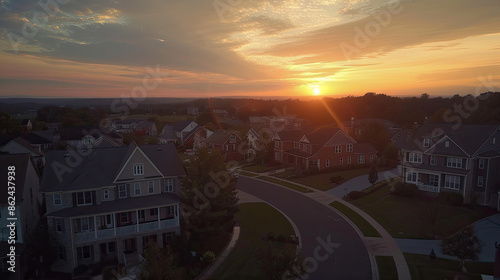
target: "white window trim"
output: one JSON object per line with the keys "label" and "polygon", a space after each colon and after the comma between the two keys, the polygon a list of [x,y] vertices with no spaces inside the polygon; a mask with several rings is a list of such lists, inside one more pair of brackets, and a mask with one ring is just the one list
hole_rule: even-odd
{"label": "white window trim", "polygon": [[144,175],[144,164],[140,163],[138,163],[133,165],[133,175],[135,176],[140,175]]}
{"label": "white window trim", "polygon": [[455,168],[462,168],[462,158],[454,157],[448,157],[447,160],[446,166],[448,167]]}
{"label": "white window trim", "polygon": [[107,188],[103,189],[103,200],[109,200],[109,190],[110,189]]}
{"label": "white window trim", "polygon": [[423,143],[423,147],[429,147],[430,145],[430,139],[428,138],[424,138]]}
{"label": "white window trim", "polygon": [[328,159],[326,159],[325,165],[326,167],[330,167],[330,160]]}
{"label": "white window trim", "polygon": [[172,178],[168,178],[170,179],[163,179],[165,180],[164,183],[164,192],[173,192],[174,190],[174,182]]}
{"label": "white window trim", "polygon": [[[445,185],[444,187],[448,189],[459,190],[460,190],[460,186],[461,180],[459,176],[449,175],[445,175]],[[458,187],[454,187],[457,185],[458,185]]]}
{"label": "white window trim", "polygon": [[140,195],[141,193],[141,183],[139,182],[134,182],[134,194],[136,195]]}
{"label": "white window trim", "polygon": [[150,194],[154,193],[154,181],[152,180],[150,181],[148,181],[148,193]]}
{"label": "white window trim", "polygon": [[408,161],[414,163],[422,163],[422,154],[420,153],[409,153]]}
{"label": "white window trim", "polygon": [[365,163],[365,155],[358,155],[358,164],[361,164]]}
{"label": "white window trim", "polygon": [[477,181],[477,186],[482,187],[483,187],[484,183],[484,179],[483,176],[478,176]]}
{"label": "white window trim", "polygon": [[[90,191],[86,191],[82,192],[77,192],[76,194],[76,198],[77,206],[81,206],[92,205],[93,203],[92,192]],[[90,202],[86,201],[86,197],[85,195],[86,193],[90,193]],[[83,195],[83,203],[79,203],[79,199],[78,197],[79,195]]]}
{"label": "white window trim", "polygon": [[346,152],[352,152],[353,148],[353,144],[346,144]]}
{"label": "white window trim", "polygon": [[[118,194],[119,198],[126,198],[128,194],[127,193],[127,185],[125,184],[121,185],[118,185]],[[121,187],[125,188],[124,189],[124,196],[122,196]]]}
{"label": "white window trim", "polygon": [[485,164],[485,160],[483,159],[479,159],[478,168],[480,169],[484,169]]}
{"label": "white window trim", "polygon": [[430,155],[429,158],[429,165],[435,165],[436,163],[436,159],[434,155]]}
{"label": "white window trim", "polygon": [[336,145],[335,148],[335,153],[342,153],[342,145]]}
{"label": "white window trim", "polygon": [[[56,193],[58,194],[54,194],[53,197],[53,204],[54,206],[58,206],[62,205],[62,197],[61,193]],[[59,198],[59,203],[56,203],[56,196],[60,197]]]}

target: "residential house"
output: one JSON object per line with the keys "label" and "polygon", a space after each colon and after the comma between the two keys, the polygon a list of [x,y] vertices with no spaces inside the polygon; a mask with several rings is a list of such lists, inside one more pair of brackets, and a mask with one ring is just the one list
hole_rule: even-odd
{"label": "residential house", "polygon": [[479,204],[497,208],[499,203],[500,177],[500,125],[482,125],[466,124],[456,125],[436,123],[430,123],[422,125],[403,149],[404,155],[401,163],[402,169],[402,175],[404,182],[416,184],[420,190],[434,193],[447,192],[454,192],[462,195],[465,203],[470,203],[474,200]]}
{"label": "residential house", "polygon": [[104,134],[102,135],[93,142],[90,147],[93,149],[96,148],[100,148],[115,147],[124,146],[123,141],[123,137],[119,137],[118,133],[112,132],[110,133]]}
{"label": "residential house", "polygon": [[137,119],[129,118],[131,119],[116,120],[112,121],[111,124],[111,130],[120,133],[127,134],[131,134],[135,132],[137,127],[140,123],[147,122],[147,120],[145,119]]}
{"label": "residential house", "polygon": [[25,139],[21,137],[17,137],[6,144],[2,147],[0,151],[5,153],[12,154],[29,154],[34,162],[36,167],[38,171],[42,171],[45,164],[45,153],[39,145],[33,145]]}
{"label": "residential house", "polygon": [[191,131],[184,135],[183,140],[184,138],[184,148],[189,149],[195,149],[195,148],[200,146],[203,142],[213,134],[213,131],[210,130],[202,126],[198,126],[191,130]]}
{"label": "residential house", "polygon": [[180,121],[173,124],[164,126],[160,134],[160,142],[169,142],[173,141],[179,145],[185,145],[186,136],[190,134],[193,130],[199,126],[195,121],[189,120],[183,120],[185,121]]}
{"label": "residential house", "polygon": [[156,136],[158,133],[156,125],[154,122],[144,121],[146,122],[142,122],[138,123],[134,130],[134,134],[139,135]]}
{"label": "residential house", "polygon": [[228,118],[229,116],[229,112],[227,110],[223,109],[213,109],[212,111],[214,115],[220,118]]}
{"label": "residential house", "polygon": [[240,160],[244,160],[245,154],[241,150],[240,145],[243,141],[241,137],[237,133],[232,131],[217,130],[209,137],[204,142],[207,148],[219,151],[223,156],[225,161]]}
{"label": "residential house", "polygon": [[22,131],[27,132],[27,131],[31,131],[33,129],[33,125],[30,119],[22,119],[21,121],[21,125]]}
{"label": "residential house", "polygon": [[350,136],[339,128],[334,128],[324,127],[310,132],[296,131],[277,131],[272,139],[274,143],[274,159],[278,162],[291,165],[300,170],[307,170],[313,166],[321,171],[331,167],[354,165],[366,165],[375,160],[377,151],[371,144],[365,143],[358,143]]}
{"label": "residential house", "polygon": [[299,130],[303,129],[306,121],[305,119],[299,118],[293,115],[288,115],[284,116],[250,116],[249,119],[250,125],[255,128],[264,127],[270,128],[274,132],[278,131],[291,130]]}
{"label": "residential house", "polygon": [[179,210],[181,190],[180,178],[186,174],[173,144],[138,146],[133,142],[129,146],[92,149],[91,153],[82,157],[78,165],[74,166],[66,151],[52,151],[47,154],[47,166],[42,177],[41,190],[45,196],[49,228],[53,231],[58,241],[57,254],[58,259],[52,267],[53,271],[70,272],[80,265],[86,265],[108,260],[116,260],[127,267],[136,264],[140,255],[149,242],[155,241],[162,247],[171,242],[174,236],[180,232],[180,215]]}
{"label": "residential house", "polygon": [[60,141],[63,145],[67,145],[75,148],[86,147],[90,147],[103,133],[98,126],[77,126],[75,127],[71,127],[64,129],[61,133],[60,137]]}
{"label": "residential house", "polygon": [[199,108],[196,106],[191,106],[187,107],[187,115],[191,115],[195,116],[199,115]]}
{"label": "residential house", "polygon": [[[30,154],[0,154],[0,167],[2,171],[0,175],[2,190],[0,194],[0,217],[2,221],[0,225],[0,251],[2,252],[0,265],[1,271],[6,271],[9,266],[6,262],[8,257],[6,255],[10,250],[10,246],[16,246],[16,273],[12,279],[23,279],[22,274],[27,270],[24,252],[28,237],[37,226],[40,218],[42,201],[39,191],[39,175],[34,162]],[[11,229],[7,226],[11,222],[15,222],[15,244],[9,244],[9,238],[11,235]],[[15,204],[15,210],[11,212],[8,208],[11,202]],[[8,197],[13,197],[14,199]]]}

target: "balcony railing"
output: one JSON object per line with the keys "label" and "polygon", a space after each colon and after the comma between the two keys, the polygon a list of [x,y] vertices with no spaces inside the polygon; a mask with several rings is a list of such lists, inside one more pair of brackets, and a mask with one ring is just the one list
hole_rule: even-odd
{"label": "balcony railing", "polygon": [[179,218],[178,217],[159,221],[154,221],[142,223],[139,224],[139,227],[135,224],[113,228],[101,229],[97,230],[97,234],[95,231],[79,232],[74,234],[74,241],[77,243],[96,240],[111,238],[115,236],[119,236],[141,232],[145,232],[150,231],[177,226],[179,225]]}
{"label": "balcony railing", "polygon": [[423,191],[439,193],[440,192],[440,188],[435,186],[427,185],[424,184],[420,182],[418,184],[417,182],[418,189]]}

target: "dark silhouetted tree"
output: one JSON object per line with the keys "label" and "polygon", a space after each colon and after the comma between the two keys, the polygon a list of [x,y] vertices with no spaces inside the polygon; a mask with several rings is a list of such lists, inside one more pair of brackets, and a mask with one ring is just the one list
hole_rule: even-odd
{"label": "dark silhouetted tree", "polygon": [[378,174],[377,170],[376,165],[375,163],[372,163],[368,177],[369,182],[373,185],[378,179]]}
{"label": "dark silhouetted tree", "polygon": [[298,253],[297,255],[295,248],[291,247],[286,247],[282,249],[274,248],[270,242],[268,245],[257,249],[255,256],[265,276],[265,279],[273,280],[292,279],[297,279],[305,274],[305,269],[303,265],[303,257]]}
{"label": "dark silhouetted tree", "polygon": [[441,253],[451,256],[455,256],[460,260],[460,264],[463,272],[465,269],[464,265],[466,260],[477,260],[481,251],[482,245],[480,241],[476,235],[472,226],[469,226],[458,232],[453,235],[442,240],[440,244],[441,249]]}

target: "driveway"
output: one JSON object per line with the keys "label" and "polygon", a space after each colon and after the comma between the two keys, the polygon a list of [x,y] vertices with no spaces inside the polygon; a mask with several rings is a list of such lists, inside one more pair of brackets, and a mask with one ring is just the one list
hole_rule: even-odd
{"label": "driveway", "polygon": [[335,279],[358,279],[363,280],[372,279],[372,272],[370,259],[366,248],[361,238],[348,222],[326,206],[314,200],[303,195],[272,184],[240,175],[237,186],[238,189],[261,199],[277,208],[290,218],[295,224],[300,233],[302,244],[302,253],[309,266],[309,270],[308,279],[328,280]]}
{"label": "driveway", "polygon": [[[340,198],[344,197],[347,194],[352,191],[361,191],[371,186],[368,180],[368,173],[351,179],[327,191],[326,192]],[[391,178],[400,176],[398,169],[393,169],[393,170],[378,172],[378,178],[377,182],[379,182]]]}

